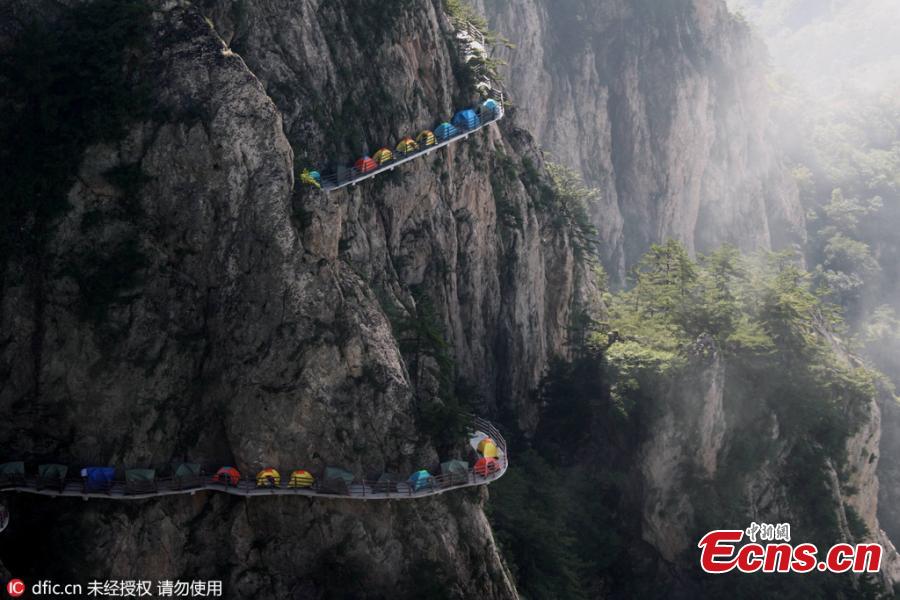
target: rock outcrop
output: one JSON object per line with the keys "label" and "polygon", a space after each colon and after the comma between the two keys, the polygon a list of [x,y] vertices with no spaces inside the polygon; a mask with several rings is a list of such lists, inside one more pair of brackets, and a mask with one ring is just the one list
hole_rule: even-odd
{"label": "rock outcrop", "polygon": [[[762,404],[748,409],[739,390],[742,385],[735,371],[710,342],[699,344],[708,350],[697,355],[687,377],[658,392],[663,400],[659,412],[647,426],[647,434],[635,462],[640,471],[642,536],[668,563],[692,563],[698,537],[716,523],[708,523],[703,511],[714,508],[718,518],[748,515],[757,523],[792,523],[792,539],[810,541],[818,524],[809,518],[808,481],[798,483],[798,442],[784,432],[775,413]],[[882,419],[876,396],[860,409],[860,425],[844,444],[844,464],[829,459],[821,466],[824,495],[815,501],[825,512],[825,520],[835,523],[837,539],[861,543],[878,543],[883,547],[882,582],[889,591],[900,578],[900,557],[888,535],[882,530],[878,510],[879,480],[877,475]],[[719,528],[744,528],[751,523],[733,522]],[[808,463],[802,467],[817,473],[819,465]],[[709,498],[714,489],[718,495],[713,502]]]}

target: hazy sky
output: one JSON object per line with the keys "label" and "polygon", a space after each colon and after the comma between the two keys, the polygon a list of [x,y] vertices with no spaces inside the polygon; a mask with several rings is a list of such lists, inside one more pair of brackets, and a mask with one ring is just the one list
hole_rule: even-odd
{"label": "hazy sky", "polygon": [[849,89],[867,91],[900,85],[900,0],[726,0],[733,10],[742,12],[768,43],[775,68],[788,72],[803,81],[811,91],[829,95]]}

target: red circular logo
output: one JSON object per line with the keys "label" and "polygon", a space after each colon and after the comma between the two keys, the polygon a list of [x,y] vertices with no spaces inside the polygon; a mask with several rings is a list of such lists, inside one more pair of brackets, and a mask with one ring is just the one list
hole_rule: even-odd
{"label": "red circular logo", "polygon": [[13,579],[8,582],[7,586],[7,590],[8,594],[12,597],[19,597],[23,595],[25,591],[25,585],[23,581],[19,579]]}

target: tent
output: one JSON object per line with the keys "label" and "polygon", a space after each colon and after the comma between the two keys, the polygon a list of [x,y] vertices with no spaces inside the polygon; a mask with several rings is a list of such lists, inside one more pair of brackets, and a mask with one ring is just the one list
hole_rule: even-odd
{"label": "tent", "polygon": [[315,479],[312,474],[305,470],[294,470],[291,474],[288,487],[293,489],[300,488],[307,488],[312,486],[315,481]]}
{"label": "tent", "polygon": [[24,484],[25,480],[25,471],[24,462],[19,461],[0,464],[0,485],[17,485]]}
{"label": "tent", "polygon": [[193,463],[179,463],[173,467],[174,476],[173,481],[176,488],[181,489],[192,487],[198,487],[201,483],[200,476],[201,468],[199,464]]}
{"label": "tent", "polygon": [[115,474],[115,468],[111,467],[86,467],[81,470],[81,474],[84,480],[84,487],[85,491],[109,491],[112,485]]}
{"label": "tent", "polygon": [[229,466],[224,466],[217,471],[212,480],[215,483],[220,483],[233,486],[237,486],[240,480],[240,474],[238,470]]}
{"label": "tent", "polygon": [[372,158],[378,165],[382,165],[393,160],[393,153],[387,148],[382,148],[375,152]]}
{"label": "tent", "polygon": [[314,186],[321,189],[321,176],[319,172],[315,170],[305,169],[300,173],[300,180],[304,183]]}
{"label": "tent", "polygon": [[500,108],[499,104],[496,100],[492,99],[487,99],[482,105],[483,110],[493,118],[499,116]]}
{"label": "tent", "polygon": [[126,491],[133,493],[143,493],[154,492],[157,490],[156,483],[156,473],[154,469],[130,469],[125,471],[126,485]]}
{"label": "tent", "polygon": [[396,145],[396,151],[399,153],[408,154],[417,151],[419,148],[418,144],[410,137],[405,137]]}
{"label": "tent", "polygon": [[471,130],[477,128],[480,124],[480,120],[476,112],[471,109],[466,109],[458,112],[452,119],[452,124],[459,129],[464,130]]}
{"label": "tent", "polygon": [[498,447],[493,443],[488,443],[484,445],[483,456],[487,458],[498,458],[500,453]]}
{"label": "tent", "polygon": [[64,465],[54,464],[41,464],[38,469],[38,475],[37,486],[39,490],[45,487],[50,487],[62,490],[64,486],[68,468]]}
{"label": "tent", "polygon": [[350,493],[350,487],[354,478],[353,474],[346,470],[334,467],[327,467],[323,476],[322,491],[327,493],[342,494],[346,495]]}
{"label": "tent", "polygon": [[432,131],[428,130],[424,130],[417,136],[416,141],[420,146],[431,146],[436,144],[436,140],[435,135]]}
{"label": "tent", "polygon": [[363,174],[368,173],[375,170],[378,165],[372,158],[366,156],[359,159],[354,163],[354,167],[358,172]]}
{"label": "tent", "polygon": [[397,492],[397,484],[400,480],[400,476],[394,473],[384,472],[378,478],[376,482],[373,486],[373,491],[377,493],[392,493]]}
{"label": "tent", "polygon": [[273,468],[265,468],[257,473],[256,478],[256,483],[257,487],[280,487],[281,478],[279,472]]}
{"label": "tent", "polygon": [[500,470],[500,462],[495,458],[481,458],[476,463],[474,467],[474,472],[478,475],[487,476]]}
{"label": "tent", "polygon": [[441,124],[434,130],[434,134],[438,140],[442,141],[446,141],[455,136],[458,135],[459,132],[456,127],[446,122]]}
{"label": "tent", "polygon": [[419,491],[433,485],[434,479],[432,475],[426,470],[420,470],[415,472],[409,477],[408,482],[413,491]]}
{"label": "tent", "polygon": [[478,452],[485,457],[492,458],[497,458],[499,455],[499,450],[495,442],[489,437],[485,437],[478,442],[477,449]]}
{"label": "tent", "polygon": [[477,449],[478,453],[483,455],[485,450],[485,446],[488,444],[494,444],[493,440],[489,437],[484,437],[478,442]]}
{"label": "tent", "polygon": [[468,482],[469,467],[467,462],[460,460],[452,460],[441,463],[441,473],[447,485],[452,485],[463,484]]}

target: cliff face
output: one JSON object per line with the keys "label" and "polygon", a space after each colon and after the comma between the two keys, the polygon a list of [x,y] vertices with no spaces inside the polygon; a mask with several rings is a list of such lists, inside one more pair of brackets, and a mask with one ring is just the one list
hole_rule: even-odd
{"label": "cliff face", "polygon": [[[500,125],[361,185],[327,195],[294,181],[298,168],[350,161],[442,120],[470,101],[451,26],[436,0],[240,1],[156,1],[141,46],[128,52],[131,79],[152,89],[151,105],[115,139],[93,140],[81,153],[66,189],[67,210],[53,222],[37,255],[6,256],[0,275],[0,446],[11,459],[165,467],[172,460],[231,462],[248,474],[263,466],[319,468],[337,464],[363,474],[431,467],[440,455],[436,437],[417,417],[424,405],[447,401],[435,359],[412,362],[398,321],[417,319],[438,330],[453,364],[452,387],[477,409],[533,433],[540,408],[530,398],[551,358],[565,353],[573,311],[596,301],[569,231],[543,203],[543,158],[526,130],[531,128],[557,161],[578,167],[603,195],[594,212],[604,260],[618,278],[650,242],[676,236],[698,251],[728,240],[748,249],[789,243],[802,223],[791,184],[766,146],[766,117],[755,44],[745,29],[714,2],[484,2],[494,27],[517,42],[507,80],[517,107]],[[284,498],[237,499],[209,494],[134,503],[9,498],[14,521],[0,550],[0,572],[79,582],[85,572],[108,578],[152,578],[223,579],[231,597],[454,597],[513,598],[516,593],[483,511],[489,493],[480,490],[407,503],[376,504]],[[667,561],[678,562],[702,525],[703,486],[733,471],[726,459],[739,436],[743,397],[728,394],[732,374],[715,354],[691,380],[661,391],[662,407],[632,452],[642,539]],[[852,506],[875,539],[882,539],[874,509],[878,413],[875,406],[847,448],[849,480],[832,465],[828,502],[845,533]],[[761,520],[790,513],[792,473],[780,461],[792,455],[770,415],[756,415],[767,424],[764,441],[773,451],[738,494]],[[29,18],[52,24],[76,3],[20,1],[3,8],[15,18],[0,23],[0,47],[13,47]]]}
{"label": "cliff face", "polygon": [[[762,397],[753,397],[755,405],[748,405],[741,367],[725,359],[714,349],[705,353],[690,370],[691,375],[660,391],[660,410],[646,427],[647,434],[635,458],[640,473],[642,538],[656,549],[668,563],[693,565],[697,539],[724,519],[739,519],[728,526],[741,529],[750,525],[739,520],[748,517],[758,523],[791,523],[792,540],[815,540],[823,523],[831,523],[833,528],[824,539],[880,544],[883,548],[881,582],[889,591],[900,578],[900,557],[879,519],[879,462],[882,420],[877,397],[872,397],[859,410],[859,426],[838,451],[844,461],[828,458],[820,465],[803,452],[806,441],[787,435],[781,422]],[[815,446],[817,455],[825,454],[823,447]],[[814,499],[808,496],[810,489],[816,490]]]}
{"label": "cliff face", "polygon": [[593,217],[604,241],[604,263],[619,279],[651,243],[673,238],[682,241],[690,251],[705,251],[729,242],[745,250],[785,246],[803,239],[803,216],[794,185],[770,145],[764,57],[766,52],[744,23],[731,16],[721,0],[681,0],[674,2],[584,1],[506,0],[481,3],[493,29],[508,37],[516,47],[498,54],[509,62],[507,81],[519,118],[555,160],[576,168],[603,194]]}
{"label": "cliff face", "polygon": [[885,458],[879,461],[877,474],[880,482],[878,501],[878,516],[887,534],[894,540],[900,539],[900,505],[897,500],[900,496],[900,465],[890,457],[900,456],[900,408],[895,398],[887,393],[881,404],[883,437],[880,455]]}
{"label": "cliff face", "polygon": [[[415,417],[421,402],[441,402],[438,378],[406,361],[390,319],[431,306],[455,364],[455,383],[479,411],[510,411],[527,423],[531,409],[525,401],[551,355],[565,353],[566,324],[582,277],[568,233],[535,205],[533,186],[518,176],[523,156],[540,171],[542,164],[529,135],[507,122],[360,186],[328,195],[294,185],[295,164],[317,166],[335,158],[348,162],[366,150],[365,140],[391,142],[431,125],[465,102],[451,26],[435,2],[348,2],[154,3],[142,49],[133,51],[133,77],[153,90],[146,117],[128,122],[123,138],[87,145],[67,192],[68,210],[53,223],[39,257],[10,257],[3,272],[0,359],[0,439],[5,453],[30,461],[160,466],[178,459],[233,462],[248,474],[265,465],[316,468],[336,464],[364,474],[432,466],[439,453]],[[397,598],[434,584],[454,597],[510,598],[515,595],[481,509],[487,493],[467,493],[408,504],[377,505],[285,499],[248,502],[202,494],[130,505],[10,499],[15,521],[0,559],[13,572],[78,581],[80,573],[133,578],[136,563],[147,578],[218,578],[231,596],[320,597],[325,593]],[[66,11],[54,4],[14,3],[9,13],[51,22]],[[516,213],[515,226],[497,216],[501,192],[504,210]],[[8,27],[0,43],[13,47],[20,29]],[[490,180],[505,165],[509,177]],[[50,543],[64,529],[66,544]]]}

